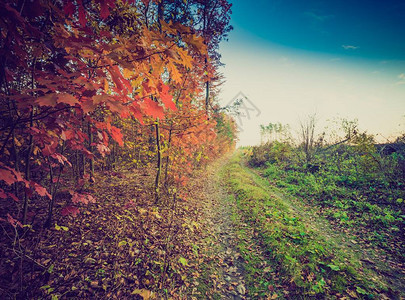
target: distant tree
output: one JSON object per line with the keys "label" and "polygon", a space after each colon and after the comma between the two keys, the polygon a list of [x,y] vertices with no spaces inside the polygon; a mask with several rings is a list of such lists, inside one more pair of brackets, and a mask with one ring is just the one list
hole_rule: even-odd
{"label": "distant tree", "polygon": [[290,126],[289,124],[284,125],[279,122],[277,123],[270,123],[267,125],[260,125],[261,143],[267,143],[275,141],[287,142],[291,141]]}
{"label": "distant tree", "polygon": [[317,121],[316,118],[316,114],[312,114],[314,115],[309,115],[305,121],[300,120],[301,145],[305,155],[305,159],[307,164],[310,163],[313,158],[315,151],[315,129]]}

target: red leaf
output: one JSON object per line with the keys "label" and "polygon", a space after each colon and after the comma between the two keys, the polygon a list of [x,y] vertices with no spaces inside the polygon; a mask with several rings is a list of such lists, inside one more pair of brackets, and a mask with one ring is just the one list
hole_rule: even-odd
{"label": "red leaf", "polygon": [[11,193],[7,193],[8,196],[16,202],[19,202],[19,200],[16,196],[15,194]]}
{"label": "red leaf", "polygon": [[142,114],[139,106],[138,103],[133,103],[129,108],[134,117],[142,124],[140,125],[144,125],[143,119],[143,115]]}
{"label": "red leaf", "polygon": [[77,2],[79,5],[78,12],[79,10],[79,22],[82,27],[85,27],[87,22],[86,17],[86,13],[85,11],[81,0],[78,0]]}
{"label": "red leaf", "polygon": [[50,94],[45,94],[45,95],[40,97],[36,99],[36,103],[40,106],[48,106],[53,107],[57,105],[57,103],[58,95],[55,93],[48,93]]}
{"label": "red leaf", "polygon": [[109,9],[107,3],[107,1],[106,0],[102,0],[100,3],[100,15],[102,19],[106,19],[109,15],[110,14]]}
{"label": "red leaf", "polygon": [[159,95],[160,93],[160,98],[167,109],[168,108],[169,108],[174,111],[178,109],[173,101],[173,99],[172,95],[169,94],[169,86],[166,85],[160,82],[158,85]]}
{"label": "red leaf", "polygon": [[163,119],[164,117],[164,112],[162,107],[156,102],[148,98],[145,98],[143,104],[144,112],[154,118],[159,118]]}
{"label": "red leaf", "polygon": [[103,139],[104,144],[107,146],[108,146],[109,137],[107,133],[103,131],[102,133]]}
{"label": "red leaf", "polygon": [[5,199],[7,198],[7,194],[5,193],[3,189],[0,188],[0,198]]}
{"label": "red leaf", "polygon": [[10,185],[18,181],[16,179],[15,177],[11,171],[4,169],[0,169],[0,180],[2,180],[6,182],[6,184]]}
{"label": "red leaf", "polygon": [[12,217],[10,214],[7,214],[7,221],[14,227],[18,226],[17,225],[22,228],[23,227],[21,223],[22,222],[20,222]]}
{"label": "red leaf", "polygon": [[84,148],[79,149],[85,154],[88,159],[92,159],[94,158],[94,154],[86,149]]}
{"label": "red leaf", "polygon": [[46,196],[50,199],[52,199],[52,196],[47,192],[46,188],[42,187],[42,186],[35,182],[31,181],[31,185],[34,189],[37,194],[44,197]]}
{"label": "red leaf", "polygon": [[119,128],[115,127],[116,126],[111,126],[111,132],[110,130],[111,136],[122,148],[123,144],[123,136]]}
{"label": "red leaf", "polygon": [[65,103],[70,105],[73,106],[77,103],[79,102],[77,98],[70,94],[64,93],[66,94],[59,94],[58,97],[58,103]]}
{"label": "red leaf", "polygon": [[[4,164],[0,162],[0,166],[5,169],[0,169],[0,180],[2,180],[6,182],[7,184],[11,185],[12,183],[19,182],[24,182],[26,186],[28,186],[28,182],[22,177],[21,173],[15,170],[14,169],[4,165]],[[13,182],[9,183],[6,181],[11,179],[12,181]],[[13,178],[13,174],[14,176],[16,178]],[[3,175],[2,173],[3,171]],[[10,174],[11,172],[11,176]]]}
{"label": "red leaf", "polygon": [[67,0],[65,5],[64,6],[64,10],[65,14],[69,17],[73,15],[75,8],[73,2],[74,1],[68,0]]}
{"label": "red leaf", "polygon": [[62,131],[61,135],[61,139],[64,141],[68,140],[67,139],[66,132],[64,131]]}
{"label": "red leaf", "polygon": [[75,217],[76,217],[79,212],[80,212],[78,208],[73,206],[68,206],[64,207],[61,211],[61,215],[64,216],[71,215]]}
{"label": "red leaf", "polygon": [[116,65],[109,68],[108,69],[109,72],[114,83],[117,88],[117,92],[121,92],[126,89],[125,88],[126,86],[127,93],[131,93],[132,91],[132,87],[129,81],[123,77],[119,68],[117,65]]}
{"label": "red leaf", "polygon": [[58,145],[56,142],[53,142],[49,145],[45,145],[43,149],[41,151],[44,156],[49,156],[55,153],[56,149]]}
{"label": "red leaf", "polygon": [[102,156],[103,157],[105,157],[105,154],[109,154],[110,153],[110,149],[106,146],[103,144],[97,144],[97,149]]}
{"label": "red leaf", "polygon": [[94,111],[98,105],[93,102],[93,99],[83,99],[85,100],[81,103],[81,107],[84,113],[86,114],[86,113]]}
{"label": "red leaf", "polygon": [[86,204],[91,203],[95,203],[95,201],[94,197],[89,194],[86,194],[74,193],[72,198],[72,202],[75,204],[80,203]]}
{"label": "red leaf", "polygon": [[61,136],[62,140],[71,140],[75,138],[76,136],[76,135],[75,131],[68,129],[70,130],[62,131],[62,132]]}

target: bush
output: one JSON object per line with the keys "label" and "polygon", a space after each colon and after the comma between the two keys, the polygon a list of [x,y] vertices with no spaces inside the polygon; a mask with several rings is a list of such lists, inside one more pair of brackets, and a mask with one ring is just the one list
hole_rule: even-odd
{"label": "bush", "polygon": [[249,160],[250,165],[256,167],[264,167],[267,162],[281,164],[288,162],[291,158],[293,154],[293,149],[291,145],[287,143],[277,142],[279,141],[274,141],[274,142],[262,144],[262,145],[252,147],[252,153]]}

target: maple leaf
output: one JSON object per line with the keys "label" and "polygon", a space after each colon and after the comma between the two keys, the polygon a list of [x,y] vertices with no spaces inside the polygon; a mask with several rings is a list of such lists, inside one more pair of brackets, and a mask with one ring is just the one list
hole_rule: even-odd
{"label": "maple leaf", "polygon": [[52,197],[44,187],[37,183],[33,181],[29,182],[37,194],[44,197],[46,196],[50,199],[52,199]]}
{"label": "maple leaf", "polygon": [[94,103],[92,99],[85,99],[80,105],[82,109],[84,114],[91,112],[95,110],[98,105]]}
{"label": "maple leaf", "polygon": [[100,5],[100,15],[102,19],[106,19],[110,14],[109,7],[108,9],[108,4],[106,0],[101,0]]}
{"label": "maple leaf", "polygon": [[109,138],[107,133],[103,131],[102,133],[103,139],[102,139],[105,145],[108,146]]}
{"label": "maple leaf", "polygon": [[72,206],[68,206],[64,207],[61,211],[61,215],[64,216],[71,215],[75,217],[76,217],[79,212],[79,208]]}
{"label": "maple leaf", "polygon": [[70,140],[76,137],[76,135],[74,131],[72,130],[65,130],[67,131],[62,131],[61,138],[64,140]]}
{"label": "maple leaf", "polygon": [[75,10],[75,5],[74,7],[73,1],[67,0],[65,5],[64,6],[64,13],[69,17],[73,15]]}
{"label": "maple leaf", "polygon": [[109,100],[111,96],[106,94],[100,94],[102,95],[97,95],[93,96],[93,104],[97,104],[96,105],[107,101]]}
{"label": "maple leaf", "polygon": [[110,133],[112,138],[121,146],[123,146],[123,136],[119,128],[115,127],[116,126],[111,126],[111,130]]}
{"label": "maple leaf", "polygon": [[0,171],[0,180],[3,180],[6,184],[10,185],[16,182],[18,182],[17,181],[14,175],[10,170],[2,169]]}
{"label": "maple leaf", "polygon": [[57,105],[58,95],[59,94],[53,93],[48,93],[50,94],[46,94],[43,96],[39,97],[36,99],[36,103],[40,106],[48,106],[53,107]]}
{"label": "maple leaf", "polygon": [[121,102],[119,97],[111,97],[107,99],[106,103],[111,112],[115,112],[120,114],[122,118],[124,118],[128,116],[128,111],[126,107]]}
{"label": "maple leaf", "polygon": [[71,164],[66,157],[58,153],[55,153],[51,154],[51,157],[57,160],[60,164],[64,165],[66,162],[70,167],[71,165]]}
{"label": "maple leaf", "polygon": [[169,94],[169,86],[166,85],[161,82],[158,85],[158,87],[160,98],[167,109],[168,108],[169,108],[174,111],[178,109],[173,101],[173,99],[172,95]]}
{"label": "maple leaf", "polygon": [[205,46],[203,37],[194,35],[191,35],[187,37],[186,36],[185,40],[187,44],[192,45],[198,49],[201,53],[205,53],[206,51],[206,44]]}
{"label": "maple leaf", "polygon": [[21,223],[22,222],[20,222],[14,218],[8,213],[7,216],[7,221],[14,227],[18,226],[17,225],[22,228],[23,227]]}
{"label": "maple leaf", "polygon": [[2,169],[0,169],[0,180],[2,180],[7,183],[6,184],[10,185],[16,182],[23,182],[27,188],[29,185],[28,181],[23,178],[20,172],[17,171],[12,168],[6,166],[2,163],[0,161],[0,167],[1,165]]}
{"label": "maple leaf", "polygon": [[135,118],[142,124],[140,125],[144,125],[143,118],[143,116],[141,112],[141,109],[138,103],[131,103],[133,104],[129,107],[130,111]]}
{"label": "maple leaf", "polygon": [[115,65],[107,69],[109,72],[113,81],[117,88],[117,92],[120,92],[124,90],[126,86],[128,94],[129,93],[132,92],[132,87],[129,81],[123,77],[117,65]]}
{"label": "maple leaf", "polygon": [[144,289],[136,289],[130,294],[133,295],[139,295],[143,298],[141,299],[147,300],[152,298],[154,294],[152,293],[154,292]]}
{"label": "maple leaf", "polygon": [[188,68],[192,68],[193,64],[193,60],[192,56],[189,55],[188,52],[187,52],[180,47],[177,50],[177,52],[181,58],[181,62],[184,66]]}
{"label": "maple leaf", "polygon": [[168,69],[170,73],[171,77],[176,83],[181,84],[182,80],[182,77],[176,66],[172,63],[168,63],[167,66]]}
{"label": "maple leaf", "polygon": [[86,15],[86,13],[83,6],[82,0],[77,0],[77,4],[80,6],[78,8],[79,22],[82,27],[85,27],[87,22]]}
{"label": "maple leaf", "polygon": [[85,194],[75,192],[72,197],[72,201],[74,204],[81,203],[86,204],[91,203],[95,203],[95,201],[94,197],[89,194]]}
{"label": "maple leaf", "polygon": [[154,101],[149,98],[145,98],[142,106],[146,114],[151,116],[156,119],[156,118],[160,118],[162,119],[164,118],[164,114],[163,107],[161,107],[158,103]]}
{"label": "maple leaf", "polygon": [[96,147],[99,152],[102,156],[103,157],[105,157],[105,154],[109,154],[111,152],[109,148],[106,145],[102,144],[97,144]]}

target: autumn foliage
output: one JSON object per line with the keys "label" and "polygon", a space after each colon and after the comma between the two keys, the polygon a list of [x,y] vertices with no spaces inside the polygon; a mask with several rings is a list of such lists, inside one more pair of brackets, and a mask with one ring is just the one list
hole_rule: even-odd
{"label": "autumn foliage", "polygon": [[[193,169],[232,147],[235,131],[232,120],[221,112],[215,102],[215,84],[221,80],[216,70],[219,64],[218,45],[230,29],[229,24],[230,4],[225,1],[196,0],[192,1],[113,1],[1,1],[0,6],[0,90],[1,96],[0,147],[0,196],[7,204],[0,217],[15,227],[31,223],[30,204],[40,198],[47,198],[48,204],[45,225],[50,225],[59,190],[67,187],[72,201],[61,210],[62,215],[79,214],[79,206],[96,201],[93,196],[81,192],[83,184],[94,181],[94,171],[114,168],[122,162],[131,162],[138,167],[157,163],[156,194],[162,193],[162,184],[180,187],[186,183],[187,175]],[[68,184],[73,181],[75,188]]]}
{"label": "autumn foliage", "polygon": [[[89,1],[85,0],[31,1],[4,0],[0,2],[0,199],[0,225],[15,249],[16,241],[29,230],[53,228],[64,229],[54,222],[60,218],[80,218],[88,205],[99,201],[90,188],[99,172],[108,176],[123,168],[152,170],[156,178],[149,194],[155,204],[164,205],[161,197],[183,198],[182,191],[192,171],[233,147],[236,131],[232,119],[225,114],[217,104],[217,87],[222,80],[218,70],[220,64],[219,43],[231,29],[229,22],[231,5],[227,1],[195,0]],[[21,243],[18,251],[21,263],[26,259]],[[20,294],[23,285],[20,281]]]}

